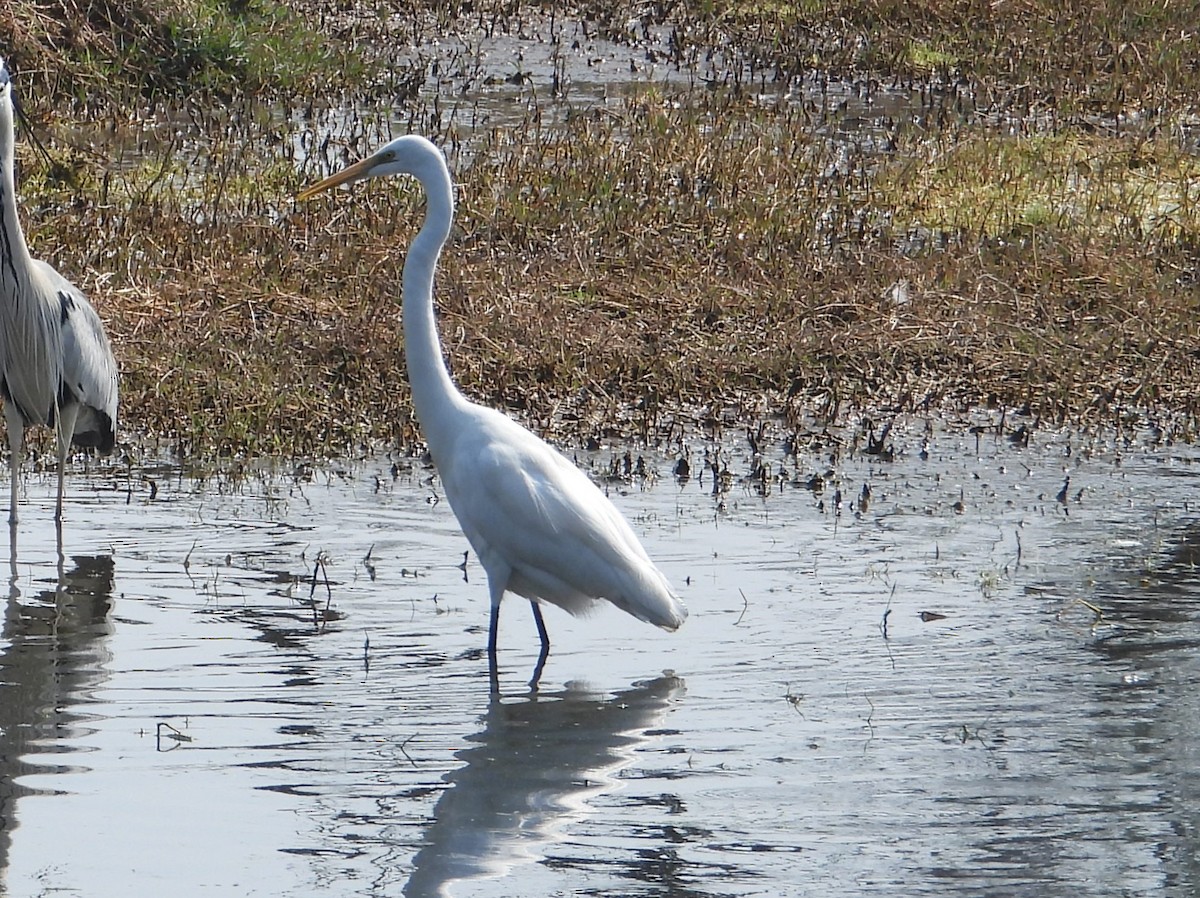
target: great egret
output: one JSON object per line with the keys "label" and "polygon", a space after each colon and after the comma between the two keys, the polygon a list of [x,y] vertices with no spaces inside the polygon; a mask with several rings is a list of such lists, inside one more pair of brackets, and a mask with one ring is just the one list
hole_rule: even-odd
{"label": "great egret", "polygon": [[453,185],[443,154],[426,138],[409,135],[392,140],[370,156],[303,190],[298,196],[302,201],[336,186],[375,177],[399,174],[414,176],[425,190],[427,207],[424,223],[409,248],[402,276],[404,348],[414,408],[450,505],[487,575],[491,604],[488,653],[495,671],[498,614],[506,590],[530,599],[542,646],[542,662],[550,646],[539,603],[548,602],[577,615],[604,599],[639,619],[675,631],[686,619],[687,611],[618,510],[580,469],[534,434],[496,410],[470,402],[456,388],[445,365],[436,328],[432,293],[435,265],[449,234],[453,216]]}
{"label": "great egret", "polygon": [[65,464],[71,443],[109,453],[114,446],[118,404],[118,373],[115,358],[99,317],[84,295],[50,265],[31,257],[17,215],[14,168],[14,104],[10,74],[0,58],[0,384],[11,456],[10,523],[17,522],[17,476],[21,461],[24,431],[31,424],[57,428],[59,464],[56,521],[62,521]]}

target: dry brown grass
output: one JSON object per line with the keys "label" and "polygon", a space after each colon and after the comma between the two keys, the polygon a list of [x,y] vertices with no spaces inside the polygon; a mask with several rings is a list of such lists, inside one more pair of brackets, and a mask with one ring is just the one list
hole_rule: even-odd
{"label": "dry brown grass", "polygon": [[113,0],[9,0],[0,9],[0,45],[14,72],[57,95],[76,96],[87,93],[108,93],[112,88],[104,83],[105,76],[125,66],[132,67],[121,76],[129,81],[143,80],[148,84],[160,84],[178,62],[176,44],[168,24],[171,15],[179,13],[186,5],[180,0],[160,2],[119,2]]}
{"label": "dry brown grass", "polygon": [[220,104],[246,94],[281,102],[327,90],[330,83],[363,84],[368,73],[357,56],[353,39],[333,40],[309,27],[322,21],[333,25],[326,12],[310,20],[306,3],[277,0],[8,0],[0,6],[0,54],[6,58],[29,108],[45,119],[64,114],[71,119],[143,120],[187,101]]}
{"label": "dry brown grass", "polygon": [[[796,116],[741,109],[739,115],[685,107],[648,94],[615,121],[577,120],[564,136],[533,141],[498,135],[462,166],[458,226],[439,273],[438,298],[446,353],[465,392],[483,401],[510,407],[535,428],[578,443],[617,434],[657,441],[698,425],[736,425],[759,416],[835,415],[850,407],[919,411],[1001,403],[1026,407],[1046,418],[1114,421],[1135,409],[1195,416],[1198,391],[1192,228],[1136,239],[1129,233],[1017,225],[979,209],[974,224],[927,237],[940,248],[899,253],[900,237],[946,187],[930,181],[915,205],[904,163],[863,182],[860,172],[828,175],[829,153]],[[171,436],[185,451],[354,453],[376,440],[411,446],[417,434],[409,409],[400,339],[398,273],[422,208],[412,185],[372,185],[297,209],[290,204],[295,175],[275,169],[237,190],[197,189],[228,197],[210,223],[186,220],[187,192],[137,208],[116,239],[131,241],[141,287],[117,292],[95,283],[124,357],[134,427]],[[888,227],[851,224],[863,216],[897,223]],[[985,183],[1000,177],[974,166],[975,177]]]}
{"label": "dry brown grass", "polygon": [[716,46],[748,65],[759,78],[791,77],[813,70],[886,79],[956,83],[967,86],[981,108],[1026,111],[1040,107],[1071,116],[1079,114],[1112,115],[1135,107],[1161,112],[1193,107],[1200,87],[1200,68],[1196,64],[1200,42],[1191,3],[1124,2],[1120,0],[1012,0],[1006,3],[989,0],[838,0],[796,3],[750,2],[723,6],[685,1],[682,6],[692,12],[686,35],[699,48]]}
{"label": "dry brown grass", "polygon": [[[575,114],[561,130],[528,122],[479,135],[452,164],[460,183],[458,225],[442,261],[437,289],[443,338],[455,377],[473,398],[514,409],[533,428],[579,444],[615,435],[665,442],[694,427],[739,426],[766,416],[835,418],[850,407],[933,412],[975,405],[1025,406],[1044,419],[1118,421],[1133,415],[1171,418],[1190,433],[1200,402],[1196,278],[1200,241],[1193,192],[1195,166],[1166,127],[1113,132],[1060,124],[1033,138],[1013,138],[988,119],[940,123],[925,105],[914,107],[916,125],[892,128],[887,152],[841,149],[825,137],[826,108],[750,98],[740,90],[652,91]],[[376,183],[297,207],[294,191],[319,174],[317,160],[284,152],[298,134],[245,113],[232,131],[214,114],[201,147],[172,147],[132,168],[84,175],[79,186],[40,181],[31,157],[25,195],[37,197],[28,227],[36,249],[90,289],[121,356],[126,428],[187,453],[354,454],[383,443],[416,448],[400,340],[399,269],[422,208],[412,185]],[[372,125],[352,119],[328,146],[334,161],[379,142]],[[946,15],[929,9],[925,29],[950,28]],[[724,19],[727,40],[752,19]],[[884,6],[859,4],[859,15],[884,15]]]}

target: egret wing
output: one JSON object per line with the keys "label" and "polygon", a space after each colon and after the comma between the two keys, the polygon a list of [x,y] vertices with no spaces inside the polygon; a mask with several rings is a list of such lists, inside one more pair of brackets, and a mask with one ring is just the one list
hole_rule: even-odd
{"label": "egret wing", "polygon": [[605,599],[642,619],[674,630],[687,615],[662,574],[654,566],[624,517],[583,472],[557,451],[503,415],[493,412],[456,445],[453,463],[442,474],[448,497],[464,531],[487,569],[497,560],[512,571],[507,588],[531,598],[542,598],[576,613],[584,610],[597,599]]}

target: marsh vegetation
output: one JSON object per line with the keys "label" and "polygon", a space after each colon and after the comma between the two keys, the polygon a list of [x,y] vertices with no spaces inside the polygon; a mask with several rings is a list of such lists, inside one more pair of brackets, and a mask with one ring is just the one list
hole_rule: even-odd
{"label": "marsh vegetation", "polygon": [[584,4],[572,13],[517,3],[346,4],[317,2],[14,3],[0,13],[0,37],[49,160],[28,145],[18,161],[30,243],[87,289],[106,320],[123,365],[125,425],[131,441],[187,454],[356,454],[384,444],[417,447],[399,346],[399,266],[421,209],[415,188],[376,186],[298,206],[296,189],[398,132],[421,131],[446,147],[460,188],[457,232],[441,263],[438,300],[447,355],[465,393],[512,410],[534,429],[579,446],[624,436],[664,445],[691,429],[838,419],[851,409],[931,411],[992,404],[1027,411],[1034,421],[1150,421],[1181,437],[1191,436],[1200,404],[1196,269],[1200,248],[1196,40],[1188,11],[1164,4],[777,4]]}

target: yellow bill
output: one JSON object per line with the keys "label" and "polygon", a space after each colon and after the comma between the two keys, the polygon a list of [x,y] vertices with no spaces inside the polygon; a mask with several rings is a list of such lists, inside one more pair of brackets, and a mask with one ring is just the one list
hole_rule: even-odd
{"label": "yellow bill", "polygon": [[352,183],[367,177],[373,162],[373,157],[367,157],[324,179],[301,190],[297,195],[298,200],[303,201],[345,183]]}

